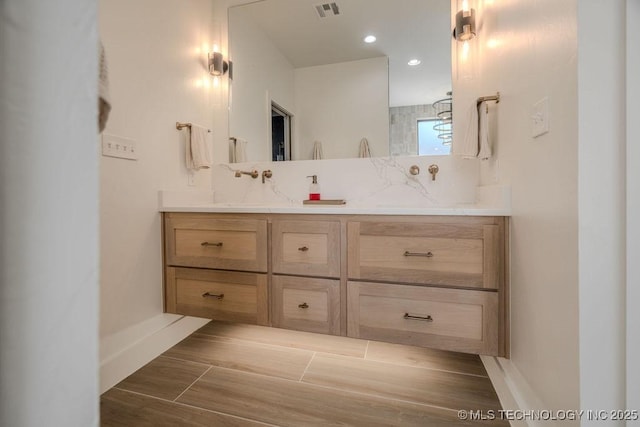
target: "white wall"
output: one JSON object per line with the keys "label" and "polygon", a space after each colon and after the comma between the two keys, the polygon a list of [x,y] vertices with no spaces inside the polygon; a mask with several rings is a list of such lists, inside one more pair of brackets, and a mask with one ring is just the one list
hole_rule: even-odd
{"label": "white wall", "polygon": [[[495,183],[512,185],[511,252],[511,359],[510,363],[521,375],[539,402],[543,409],[567,409],[580,407],[580,394],[578,300],[579,283],[578,246],[578,214],[577,35],[577,2],[573,0],[559,2],[555,0],[530,1],[524,0],[507,0],[496,2],[485,1],[480,13],[479,34],[475,40],[477,72],[472,80],[454,80],[454,117],[462,117],[477,96],[501,93],[501,103],[491,106],[490,112],[494,125],[494,159],[481,164],[481,183],[485,185]],[[544,97],[548,97],[550,112],[550,132],[534,140],[530,135],[531,106]],[[457,121],[454,136],[462,134],[465,121]]]}
{"label": "white wall", "polygon": [[389,155],[388,60],[387,56],[370,59],[295,69],[295,95],[296,115],[295,138],[296,144],[293,149],[294,160],[307,160],[312,158],[314,141],[322,142],[324,159],[354,158],[358,157],[360,140],[364,137],[368,140],[372,155],[378,157]]}
{"label": "white wall", "polygon": [[233,67],[232,102],[230,109],[229,123],[230,135],[247,141],[247,160],[252,161],[267,160],[271,159],[270,135],[271,123],[271,100],[294,115],[297,113],[294,96],[294,70],[291,64],[256,25],[243,13],[246,8],[230,8],[229,49],[232,55]]}
{"label": "white wall", "polygon": [[625,175],[626,124],[625,73],[625,0],[603,2],[596,0],[581,0],[578,4],[579,39],[578,43],[579,123],[579,188],[580,234],[579,238],[580,304],[580,398],[583,410],[597,407],[617,409],[625,408],[625,384],[626,380],[625,357]]}
{"label": "white wall", "polygon": [[195,187],[188,186],[188,173],[185,165],[184,144],[187,130],[179,131],[175,128],[176,121],[192,122],[213,129],[212,138],[226,137],[226,127],[219,131],[214,120],[214,112],[224,95],[212,87],[212,78],[206,70],[206,49],[216,41],[211,33],[214,6],[212,0],[187,0],[178,2],[169,0],[104,0],[100,2],[99,17],[100,31],[108,58],[113,111],[104,133],[133,138],[137,142],[139,159],[135,161],[101,157],[101,293],[101,311],[100,334],[103,339],[162,313],[162,268],[161,223],[157,207],[158,190],[206,190],[211,188],[211,172],[202,170],[195,174]]}
{"label": "white wall", "polygon": [[[553,409],[635,408],[637,404],[637,362],[628,356],[637,354],[637,318],[623,310],[637,294],[634,267],[626,266],[625,259],[634,262],[638,250],[625,227],[625,197],[627,212],[635,212],[637,205],[636,177],[628,169],[637,168],[637,153],[624,151],[637,131],[624,120],[637,109],[634,99],[635,82],[628,79],[625,87],[625,54],[630,54],[626,67],[637,68],[637,57],[625,49],[625,8],[634,9],[629,2],[569,1],[562,2],[513,0],[502,2],[484,1],[477,50],[478,72],[472,80],[460,81],[453,94],[476,89],[466,100],[500,90],[503,99],[492,111],[497,133],[494,160],[482,164],[480,182],[512,184],[511,335],[512,360],[500,362],[521,407]],[[535,139],[530,136],[532,104],[548,96],[550,113],[550,132]]]}
{"label": "white wall", "polygon": [[39,426],[95,426],[99,424],[97,361],[98,295],[98,162],[96,146],[97,124],[97,57],[96,2],[81,0],[46,2],[34,0],[6,0],[0,6],[0,56],[2,63],[0,86],[0,127],[2,134],[0,152],[0,425],[16,427]]}
{"label": "white wall", "polygon": [[627,337],[627,353],[626,357],[627,375],[627,408],[640,408],[640,364],[636,361],[640,360],[640,327],[640,311],[636,309],[636,304],[640,299],[640,265],[637,261],[640,257],[640,224],[637,220],[640,216],[640,147],[636,141],[640,141],[640,123],[637,119],[640,115],[640,81],[637,77],[640,73],[640,50],[636,48],[640,43],[640,33],[635,30],[635,24],[640,18],[640,2],[634,1],[627,1],[626,42],[627,68],[626,72],[627,110],[626,114],[627,138],[626,168],[627,178],[627,209],[626,213],[627,237],[627,325],[626,329]]}

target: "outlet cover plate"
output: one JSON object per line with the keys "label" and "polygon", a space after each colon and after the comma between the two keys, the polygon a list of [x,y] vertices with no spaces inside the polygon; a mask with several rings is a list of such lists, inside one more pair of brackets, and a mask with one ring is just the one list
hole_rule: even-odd
{"label": "outlet cover plate", "polygon": [[102,134],[102,155],[112,157],[133,160],[138,160],[137,146],[136,141],[132,139],[108,134]]}
{"label": "outlet cover plate", "polygon": [[544,97],[539,101],[534,104],[532,108],[531,121],[531,135],[533,139],[549,132],[549,110],[548,97]]}

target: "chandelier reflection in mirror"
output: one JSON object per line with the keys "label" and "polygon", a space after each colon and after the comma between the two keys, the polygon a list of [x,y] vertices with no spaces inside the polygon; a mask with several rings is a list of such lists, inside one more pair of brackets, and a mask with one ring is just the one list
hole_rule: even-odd
{"label": "chandelier reflection in mirror", "polygon": [[432,104],[433,108],[435,109],[437,120],[432,128],[438,133],[438,137],[443,145],[451,146],[452,138],[452,92],[449,91],[446,98],[439,99]]}

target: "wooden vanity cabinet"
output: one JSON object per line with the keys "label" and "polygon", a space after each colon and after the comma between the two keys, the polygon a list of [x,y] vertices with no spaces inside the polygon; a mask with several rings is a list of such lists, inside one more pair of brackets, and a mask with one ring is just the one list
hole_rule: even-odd
{"label": "wooden vanity cabinet", "polygon": [[256,219],[248,217],[231,217],[223,215],[205,214],[167,213],[165,217],[165,240],[166,244],[165,253],[167,265],[172,265],[242,271],[267,272],[267,219]]}
{"label": "wooden vanity cabinet", "polygon": [[287,219],[274,219],[272,225],[272,324],[277,327],[337,335],[341,335],[341,222],[337,220],[315,220],[307,215],[305,220]]}
{"label": "wooden vanity cabinet", "polygon": [[457,218],[448,222],[429,223],[428,218],[420,222],[369,221],[363,222],[358,221],[348,222],[349,268],[349,279],[363,279],[433,285],[497,289],[499,285],[498,270],[500,259],[499,242],[500,226],[496,224],[471,223]]}
{"label": "wooden vanity cabinet", "polygon": [[508,221],[507,217],[471,216],[393,216],[361,215],[164,213],[165,265],[165,309],[169,312],[228,321],[274,326],[283,328],[429,347],[448,350],[508,357],[508,307],[507,303]]}
{"label": "wooden vanity cabinet", "polygon": [[230,217],[225,215],[178,213],[164,213],[165,264],[165,310],[168,312],[227,321],[269,325],[267,223],[266,219],[250,217]]}
{"label": "wooden vanity cabinet", "polygon": [[458,351],[502,356],[506,354],[505,329],[506,319],[505,286],[505,219],[500,217],[432,217],[353,221],[348,222],[348,255],[347,326],[348,336]]}

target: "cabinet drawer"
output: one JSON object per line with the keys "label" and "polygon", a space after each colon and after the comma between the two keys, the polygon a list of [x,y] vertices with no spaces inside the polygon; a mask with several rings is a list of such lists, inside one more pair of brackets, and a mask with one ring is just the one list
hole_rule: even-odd
{"label": "cabinet drawer", "polygon": [[264,325],[268,325],[267,284],[266,274],[245,273],[168,267],[166,281],[166,312],[221,320]]}
{"label": "cabinet drawer", "polygon": [[349,222],[348,227],[348,273],[350,279],[379,280],[407,283],[428,284],[496,289],[500,286],[498,273],[500,264],[499,239],[499,226],[494,224],[436,223],[378,222]]}
{"label": "cabinet drawer", "polygon": [[348,282],[348,336],[359,338],[394,342],[464,352],[494,355],[498,355],[498,293],[491,291],[480,291],[464,289],[451,289],[363,282]]}
{"label": "cabinet drawer", "polygon": [[340,223],[336,221],[303,221],[284,220],[273,222],[272,228],[273,242],[273,273],[308,275],[312,276],[335,277],[340,277]]}
{"label": "cabinet drawer", "polygon": [[165,222],[166,244],[166,259],[168,265],[179,266],[200,267],[263,272],[267,272],[267,224],[265,220],[223,218],[203,215],[175,214],[168,214]]}
{"label": "cabinet drawer", "polygon": [[340,280],[284,276],[272,276],[273,300],[273,320],[274,326],[278,327],[320,333],[340,335]]}

